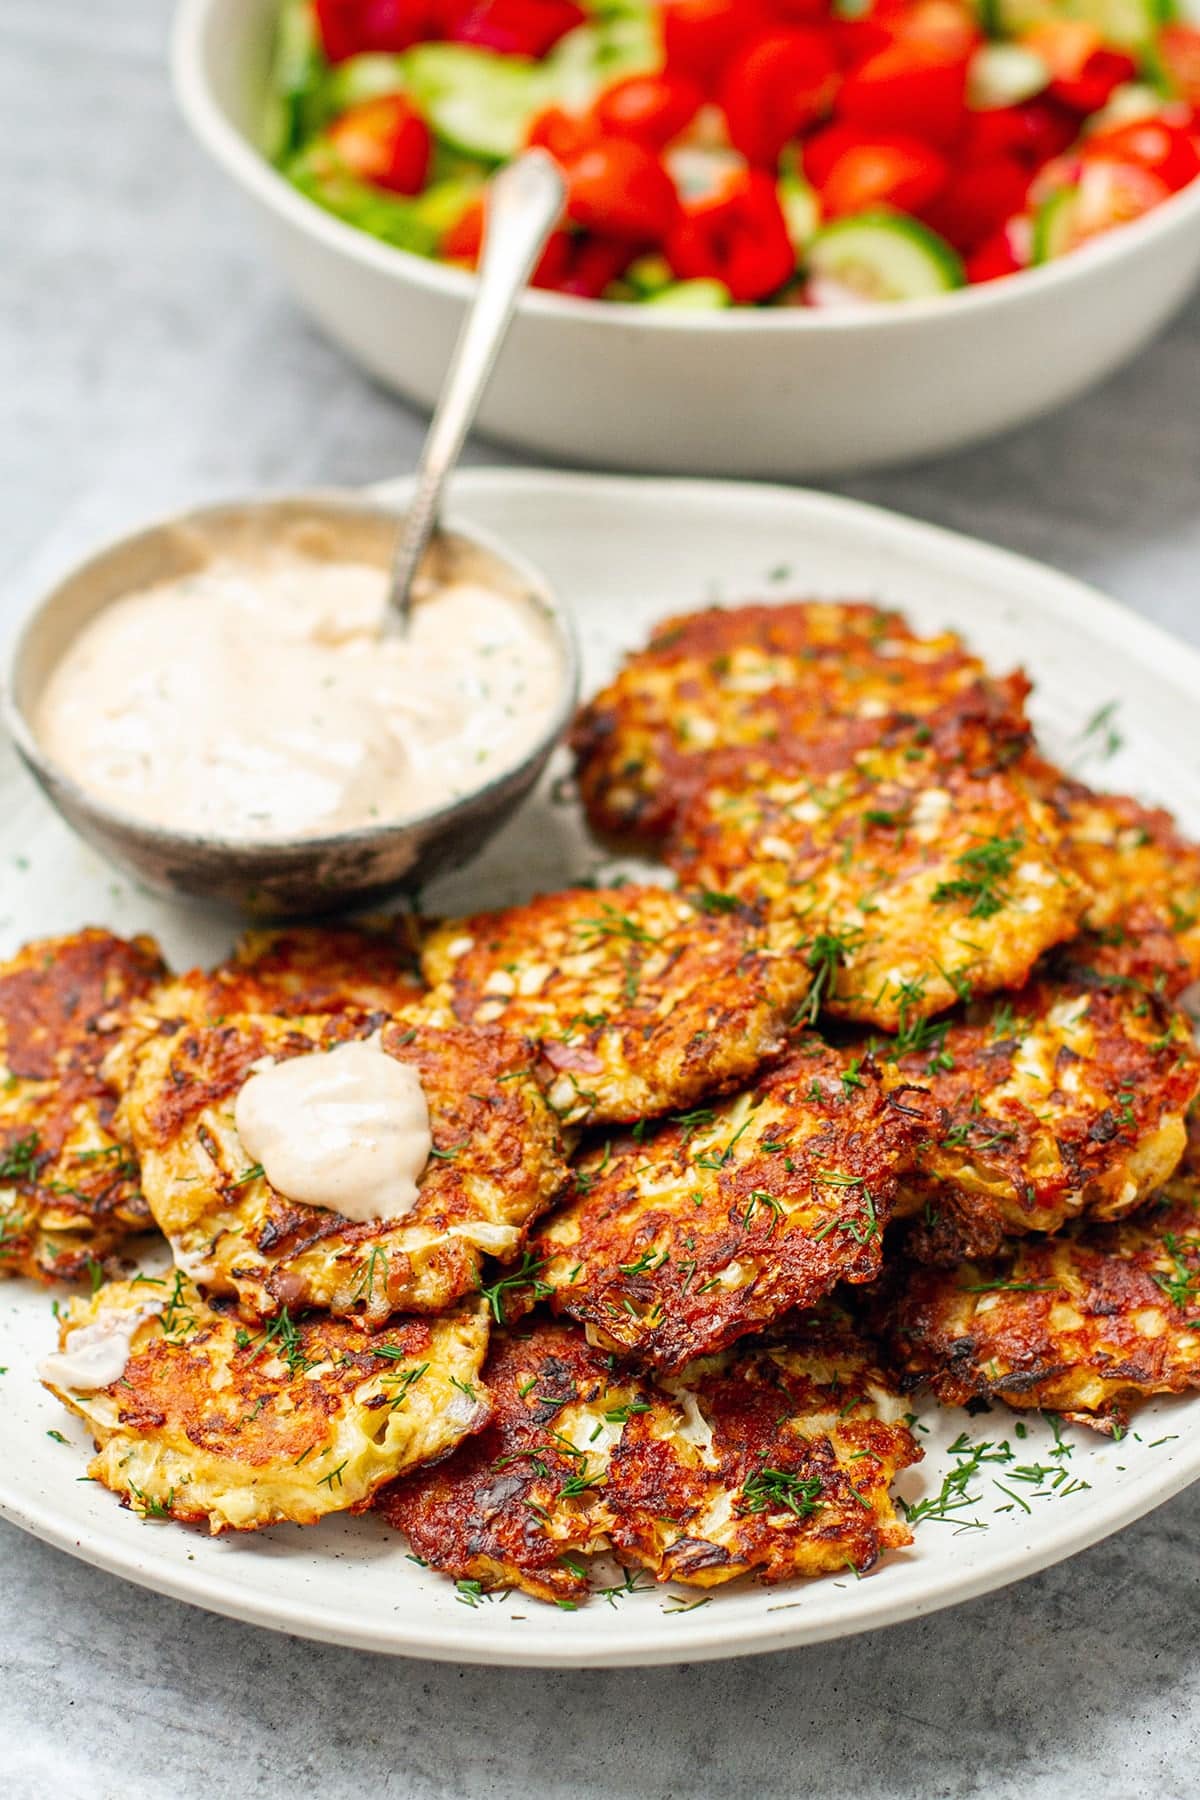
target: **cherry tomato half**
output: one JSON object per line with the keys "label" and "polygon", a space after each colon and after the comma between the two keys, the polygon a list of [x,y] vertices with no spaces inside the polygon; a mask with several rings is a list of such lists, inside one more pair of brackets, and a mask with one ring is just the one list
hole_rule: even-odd
{"label": "cherry tomato half", "polygon": [[926,143],[898,134],[870,137],[863,134],[840,151],[819,178],[806,154],[805,169],[820,194],[824,214],[839,217],[883,205],[918,214],[931,205],[945,187],[948,175],[947,161]]}
{"label": "cherry tomato half", "polygon": [[1155,176],[1172,192],[1186,186],[1200,174],[1200,139],[1189,131],[1152,116],[1098,132],[1088,138],[1083,150],[1085,160],[1100,156],[1134,164]]}
{"label": "cherry tomato half", "polygon": [[567,216],[575,225],[600,235],[634,243],[657,243],[663,239],[675,223],[680,207],[675,187],[658,158],[644,146],[629,139],[611,138],[581,152],[564,165],[568,191]]}
{"label": "cherry tomato half", "polygon": [[616,83],[601,94],[594,105],[593,114],[599,127],[614,135],[633,138],[655,149],[661,149],[686,129],[703,104],[705,96],[699,84],[686,75],[668,73],[633,76]]}
{"label": "cherry tomato half", "polygon": [[530,124],[526,140],[528,146],[544,148],[562,164],[603,141],[603,134],[592,113],[578,114],[567,112],[562,107],[552,106],[537,115]]}
{"label": "cherry tomato half", "polygon": [[829,112],[840,79],[835,51],[827,35],[815,29],[801,28],[753,39],[733,56],[719,92],[732,144],[752,163],[774,168],[785,145]]}
{"label": "cherry tomato half", "polygon": [[388,95],[366,102],[345,112],[329,127],[328,136],[339,157],[357,178],[408,196],[420,192],[427,181],[432,149],[431,134],[425,122],[403,95]]}
{"label": "cherry tomato half", "polygon": [[738,304],[749,304],[766,298],[784,285],[795,271],[796,259],[774,178],[764,171],[746,170],[731,174],[713,197],[687,205],[665,244],[665,254],[679,280],[714,279],[724,283]]}

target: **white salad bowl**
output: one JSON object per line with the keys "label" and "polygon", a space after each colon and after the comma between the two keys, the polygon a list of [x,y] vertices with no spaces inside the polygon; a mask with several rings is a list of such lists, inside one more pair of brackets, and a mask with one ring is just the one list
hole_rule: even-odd
{"label": "white salad bowl", "polygon": [[[528,293],[479,419],[484,433],[553,459],[640,470],[796,477],[840,472],[941,453],[1034,418],[1082,392],[1136,353],[1180,306],[1200,273],[1200,181],[1149,214],[1058,260],[1008,279],[926,300],[832,311],[745,309],[700,314]],[[274,170],[256,146],[264,105],[276,0],[183,0],[174,28],[173,67],[179,103],[196,136],[252,201],[275,254],[299,301],[352,358],[387,386],[427,406],[436,396],[474,282],[470,275],[384,244],[320,209]]]}

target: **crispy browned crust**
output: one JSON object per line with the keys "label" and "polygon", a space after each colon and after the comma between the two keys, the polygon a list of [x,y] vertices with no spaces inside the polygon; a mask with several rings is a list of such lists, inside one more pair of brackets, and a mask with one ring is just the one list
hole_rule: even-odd
{"label": "crispy browned crust", "polygon": [[536,1292],[548,1294],[555,1309],[581,1321],[594,1341],[669,1371],[771,1323],[793,1307],[813,1305],[839,1281],[866,1282],[879,1270],[884,1228],[891,1214],[900,1172],[911,1160],[915,1138],[930,1129],[927,1095],[884,1094],[873,1065],[809,1039],[751,1091],[646,1134],[592,1148],[575,1168],[576,1199],[552,1217],[530,1248],[538,1263]]}
{"label": "crispy browned crust", "polygon": [[376,1502],[390,1525],[408,1534],[413,1551],[438,1571],[492,1588],[519,1588],[544,1600],[579,1600],[588,1594],[587,1568],[580,1559],[598,1549],[610,1522],[603,1491],[612,1441],[632,1407],[646,1404],[636,1377],[612,1372],[612,1359],[589,1345],[579,1328],[539,1318],[520,1327],[495,1332],[484,1373],[493,1408],[489,1424],[446,1463],[394,1484]]}
{"label": "crispy browned crust", "polygon": [[1091,930],[1103,934],[1116,945],[1152,934],[1165,942],[1158,955],[1172,992],[1200,979],[1200,846],[1183,836],[1169,811],[1146,807],[1131,797],[1098,793],[1042,763],[1038,770],[1048,795],[1063,824],[1066,851],[1093,894],[1084,921]]}
{"label": "crispy browned crust", "polygon": [[60,1342],[107,1314],[159,1308],[137,1326],[123,1376],[106,1389],[81,1391],[62,1385],[48,1366],[47,1386],[90,1426],[98,1448],[89,1474],[143,1514],[208,1524],[213,1532],[256,1529],[285,1520],[307,1525],[330,1513],[365,1507],[378,1488],[404,1470],[447,1453],[488,1418],[486,1390],[479,1379],[488,1339],[488,1319],[477,1304],[431,1319],[401,1318],[374,1335],[353,1322],[316,1316],[294,1321],[285,1314],[263,1333],[242,1328],[231,1304],[207,1303],[178,1272],[174,1277],[117,1283],[73,1304],[60,1323]]}
{"label": "crispy browned crust", "polygon": [[887,1066],[887,1080],[925,1084],[944,1113],[946,1128],[920,1147],[916,1170],[906,1181],[898,1212],[916,1214],[909,1251],[920,1260],[954,1263],[969,1255],[990,1255],[1008,1233],[1055,1230],[1080,1213],[1111,1219],[1130,1212],[1173,1173],[1185,1148],[1187,1110],[1200,1087],[1200,1061],[1188,1022],[1160,998],[1153,965],[1143,947],[1140,981],[1130,975],[1126,953],[1087,938],[1057,953],[1022,991],[970,1006],[965,1016],[926,1031],[924,1045]]}
{"label": "crispy browned crust", "polygon": [[873,1567],[883,1551],[911,1543],[911,1531],[896,1515],[889,1491],[895,1475],[923,1455],[903,1420],[903,1403],[861,1343],[838,1317],[828,1313],[796,1322],[786,1341],[747,1344],[692,1365],[675,1380],[646,1389],[650,1408],[631,1415],[613,1455],[606,1489],[612,1543],[618,1557],[649,1569],[657,1580],[711,1587],[753,1570],[764,1583]]}
{"label": "crispy browned crust", "polygon": [[156,1017],[209,1025],[240,1014],[315,1015],[353,1010],[394,1015],[421,1001],[425,993],[416,958],[414,921],[406,914],[382,925],[358,927],[292,927],[251,931],[241,938],[230,957],[210,971],[193,970],[164,985],[152,998]]}
{"label": "crispy browned crust", "polygon": [[96,928],[30,944],[0,969],[0,1058],[9,1076],[0,1093],[0,1274],[20,1274],[43,1280],[76,1278],[103,1263],[133,1234],[153,1226],[141,1193],[137,1160],[114,1119],[116,1099],[101,1070],[106,1056],[128,1022],[130,1008],[160,981],[165,971],[156,944],[143,936],[128,942]]}
{"label": "crispy browned crust", "polygon": [[859,722],[866,720],[868,736],[879,713],[925,714],[984,674],[982,666],[951,632],[924,640],[914,635],[899,615],[866,603],[792,602],[772,605],[757,603],[676,616],[658,624],[647,648],[629,657],[617,678],[581,709],[572,736],[580,791],[591,822],[603,832],[660,837],[708,776],[708,761],[713,751],[771,743],[800,755],[836,734],[852,742]]}
{"label": "crispy browned crust", "polygon": [[1108,1433],[1124,1424],[1134,1403],[1150,1395],[1177,1393],[1200,1386],[1200,1182],[1192,1174],[1174,1181],[1138,1215],[1109,1225],[1089,1223],[1050,1239],[1029,1239],[1006,1245],[998,1256],[945,1271],[910,1267],[898,1272],[885,1326],[897,1366],[910,1383],[927,1382],[946,1405],[998,1398],[1016,1409],[1047,1408]]}
{"label": "crispy browned crust", "polygon": [[390,1524],[408,1534],[413,1551],[438,1571],[491,1588],[517,1587],[547,1601],[578,1603],[590,1592],[586,1557],[610,1545],[625,1564],[649,1570],[657,1580],[712,1586],[754,1569],[766,1581],[870,1568],[884,1549],[911,1541],[889,1498],[891,1479],[921,1454],[901,1418],[904,1404],[839,1314],[797,1319],[787,1342],[748,1341],[661,1381],[635,1375],[589,1345],[578,1327],[535,1319],[495,1335],[484,1374],[494,1403],[490,1424],[446,1462],[395,1483],[375,1502]]}
{"label": "crispy browned crust", "polygon": [[[140,1050],[123,1110],[142,1159],[146,1199],[181,1262],[215,1293],[235,1294],[247,1319],[268,1318],[283,1307],[320,1306],[379,1325],[394,1311],[439,1311],[476,1286],[484,1251],[515,1252],[524,1240],[525,1227],[557,1194],[565,1179],[558,1128],[534,1077],[525,1042],[501,1032],[415,1025],[347,1014],[315,1018],[238,1017],[219,1026],[154,1037]],[[399,1221],[353,1223],[335,1213],[296,1204],[273,1190],[242,1149],[233,1119],[237,1095],[253,1064],[264,1055],[285,1059],[380,1030],[386,1052],[418,1070],[429,1108],[434,1148],[414,1211]]]}
{"label": "crispy browned crust", "polygon": [[448,922],[431,933],[422,960],[431,985],[464,1024],[495,1024],[537,1040],[545,1089],[558,1116],[573,1124],[631,1122],[683,1107],[747,1081],[784,1047],[787,1026],[812,983],[804,960],[769,947],[765,930],[743,909],[706,911],[704,903],[660,887],[630,886],[606,890],[576,889],[537,898],[524,906]]}
{"label": "crispy browned crust", "polygon": [[818,971],[820,1001],[834,1014],[887,1029],[946,1010],[967,992],[987,992],[1021,983],[1041,953],[1074,933],[1087,896],[1079,881],[1061,862],[1059,823],[1019,767],[1030,741],[1017,692],[980,684],[919,723],[878,720],[875,740],[848,756],[836,742],[803,762],[779,749],[725,753],[711,762],[709,783],[684,814],[668,857],[685,883],[732,896],[767,912],[779,941],[789,944]]}

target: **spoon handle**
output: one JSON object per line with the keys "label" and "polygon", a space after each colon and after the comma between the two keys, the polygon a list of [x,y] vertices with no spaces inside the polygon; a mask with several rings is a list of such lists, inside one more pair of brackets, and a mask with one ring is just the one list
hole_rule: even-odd
{"label": "spoon handle", "polygon": [[486,230],[475,297],[464,322],[422,452],[414,494],[399,531],[392,572],[390,603],[404,630],[411,601],[411,586],[437,527],[446,480],[456,464],[493,371],[519,299],[555,226],[559,223],[565,200],[565,185],[559,167],[545,151],[530,150],[500,172],[488,187]]}

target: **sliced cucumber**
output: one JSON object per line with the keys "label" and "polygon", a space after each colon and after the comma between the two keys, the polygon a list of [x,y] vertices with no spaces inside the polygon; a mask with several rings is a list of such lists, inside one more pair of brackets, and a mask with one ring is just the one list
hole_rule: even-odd
{"label": "sliced cucumber", "polygon": [[330,69],[325,84],[325,98],[329,118],[335,117],[351,108],[385,96],[408,91],[411,85],[407,55],[374,53],[351,57]]}
{"label": "sliced cucumber", "polygon": [[975,110],[988,110],[1015,106],[1044,90],[1051,80],[1051,71],[1044,59],[1031,49],[1018,44],[996,42],[985,45],[974,53],[969,66],[967,91],[968,105]]}
{"label": "sliced cucumber", "polygon": [[732,294],[725,284],[717,280],[695,279],[672,284],[646,297],[645,305],[691,311],[710,311],[723,309],[732,305]]}
{"label": "sliced cucumber", "polygon": [[811,281],[827,286],[848,298],[885,301],[920,299],[946,292],[965,284],[965,273],[960,258],[945,240],[907,215],[877,211],[836,221],[818,231],[807,252],[807,269]]}
{"label": "sliced cucumber", "polygon": [[804,253],[818,230],[821,222],[820,204],[816,192],[802,176],[790,174],[783,177],[778,184],[779,198],[791,241],[799,257]]}
{"label": "sliced cucumber", "polygon": [[326,68],[311,8],[306,0],[286,0],[278,15],[268,83],[268,99],[261,131],[261,149],[275,163],[298,149],[308,136],[323,123],[323,85]]}
{"label": "sliced cucumber", "polygon": [[1114,89],[1104,107],[1085,121],[1083,128],[1085,135],[1109,130],[1119,126],[1158,115],[1163,111],[1164,96],[1155,88],[1144,82],[1128,82]]}
{"label": "sliced cucumber", "polygon": [[529,123],[547,102],[545,66],[522,58],[504,56],[470,46],[441,43],[423,43],[405,53],[409,90],[437,136],[456,150],[488,162],[501,162],[515,155],[524,142]]}
{"label": "sliced cucumber", "polygon": [[1075,185],[1054,193],[1041,202],[1034,215],[1033,232],[1032,259],[1036,265],[1053,260],[1075,248],[1079,241],[1078,218],[1080,191]]}

